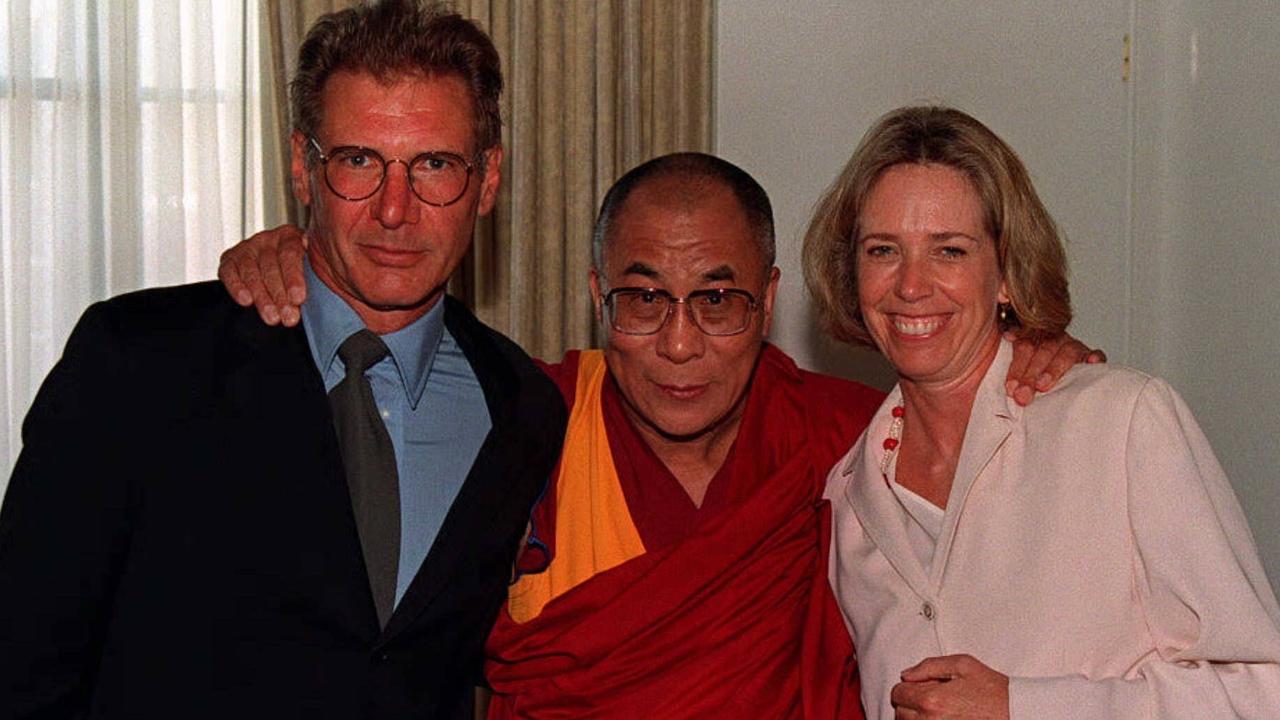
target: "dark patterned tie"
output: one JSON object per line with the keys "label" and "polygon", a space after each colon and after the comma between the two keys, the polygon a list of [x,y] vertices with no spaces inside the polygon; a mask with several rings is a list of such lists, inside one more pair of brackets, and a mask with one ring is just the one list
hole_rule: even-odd
{"label": "dark patterned tie", "polygon": [[397,472],[393,445],[375,402],[369,381],[364,376],[365,371],[387,356],[389,351],[377,335],[366,329],[351,335],[337,351],[345,365],[346,377],[328,393],[346,474],[351,500],[379,622],[385,628],[394,608],[397,580],[400,539],[400,503]]}

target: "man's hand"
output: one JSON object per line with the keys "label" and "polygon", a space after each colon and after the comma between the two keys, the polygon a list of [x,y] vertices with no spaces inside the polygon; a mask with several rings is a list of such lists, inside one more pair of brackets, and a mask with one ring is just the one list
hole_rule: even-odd
{"label": "man's hand", "polygon": [[260,232],[230,248],[221,255],[218,276],[235,301],[245,307],[254,305],[265,324],[293,327],[300,321],[300,307],[306,296],[303,261],[307,245],[305,234],[295,226],[285,225],[271,230]]}
{"label": "man's hand", "polygon": [[1106,362],[1106,354],[1100,350],[1092,350],[1074,338],[1065,334],[1037,342],[1015,338],[1012,334],[1006,334],[1006,338],[1014,343],[1013,356],[1006,378],[1006,392],[1017,404],[1025,406],[1031,403],[1036,392],[1045,392],[1052,388],[1072,366],[1082,362],[1092,364]]}
{"label": "man's hand", "polygon": [[896,720],[948,719],[953,720],[1009,720],[1008,677],[992,669],[969,655],[952,655],[929,658],[901,672],[902,682],[892,688],[891,698]]}

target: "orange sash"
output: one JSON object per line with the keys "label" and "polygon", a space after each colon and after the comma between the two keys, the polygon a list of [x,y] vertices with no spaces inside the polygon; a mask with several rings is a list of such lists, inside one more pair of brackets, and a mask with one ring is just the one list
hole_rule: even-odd
{"label": "orange sash", "polygon": [[524,623],[538,616],[547,603],[596,575],[645,553],[645,549],[630,515],[611,454],[605,428],[602,400],[602,391],[607,372],[603,352],[583,351],[579,362],[574,406],[569,417],[559,475],[554,486],[556,511],[554,534],[557,550],[546,572],[522,576],[510,589],[508,612],[515,622]]}

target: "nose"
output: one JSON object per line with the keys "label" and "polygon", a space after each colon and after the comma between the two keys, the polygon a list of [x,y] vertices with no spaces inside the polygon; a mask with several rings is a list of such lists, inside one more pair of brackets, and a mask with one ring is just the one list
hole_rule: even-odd
{"label": "nose", "polygon": [[[394,160],[387,163],[383,185],[375,196],[375,200],[370,206],[376,220],[386,228],[394,228],[404,224],[413,224],[418,221],[421,211],[420,202],[413,193],[408,173],[409,169],[407,164],[400,160]],[[396,168],[396,164],[404,167],[403,172]]]}
{"label": "nose", "polygon": [[895,292],[902,299],[908,301],[916,301],[928,296],[931,291],[931,283],[927,265],[927,259],[905,255],[898,268]]}
{"label": "nose", "polygon": [[676,364],[682,364],[702,356],[705,350],[705,336],[693,321],[686,303],[681,303],[671,306],[670,315],[658,334],[656,350],[660,356]]}

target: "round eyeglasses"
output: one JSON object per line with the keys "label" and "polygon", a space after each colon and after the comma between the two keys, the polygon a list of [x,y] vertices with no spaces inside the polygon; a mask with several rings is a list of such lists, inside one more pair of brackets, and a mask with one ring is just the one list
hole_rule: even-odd
{"label": "round eyeglasses", "polygon": [[713,336],[727,336],[742,333],[749,325],[756,303],[754,296],[745,290],[733,288],[720,288],[697,290],[682,298],[675,297],[665,290],[653,288],[623,287],[610,290],[604,298],[608,321],[615,331],[630,335],[650,335],[659,332],[678,305],[686,305],[694,324],[705,334]]}
{"label": "round eyeglasses", "polygon": [[407,162],[398,158],[387,161],[375,149],[353,146],[342,146],[325,153],[314,136],[308,140],[314,148],[322,165],[326,184],[334,194],[348,201],[360,201],[368,198],[377,192],[385,181],[388,164],[399,163],[406,166],[410,186],[415,196],[424,203],[434,206],[447,206],[459,200],[466,192],[475,165],[455,153],[440,151],[423,152]]}

